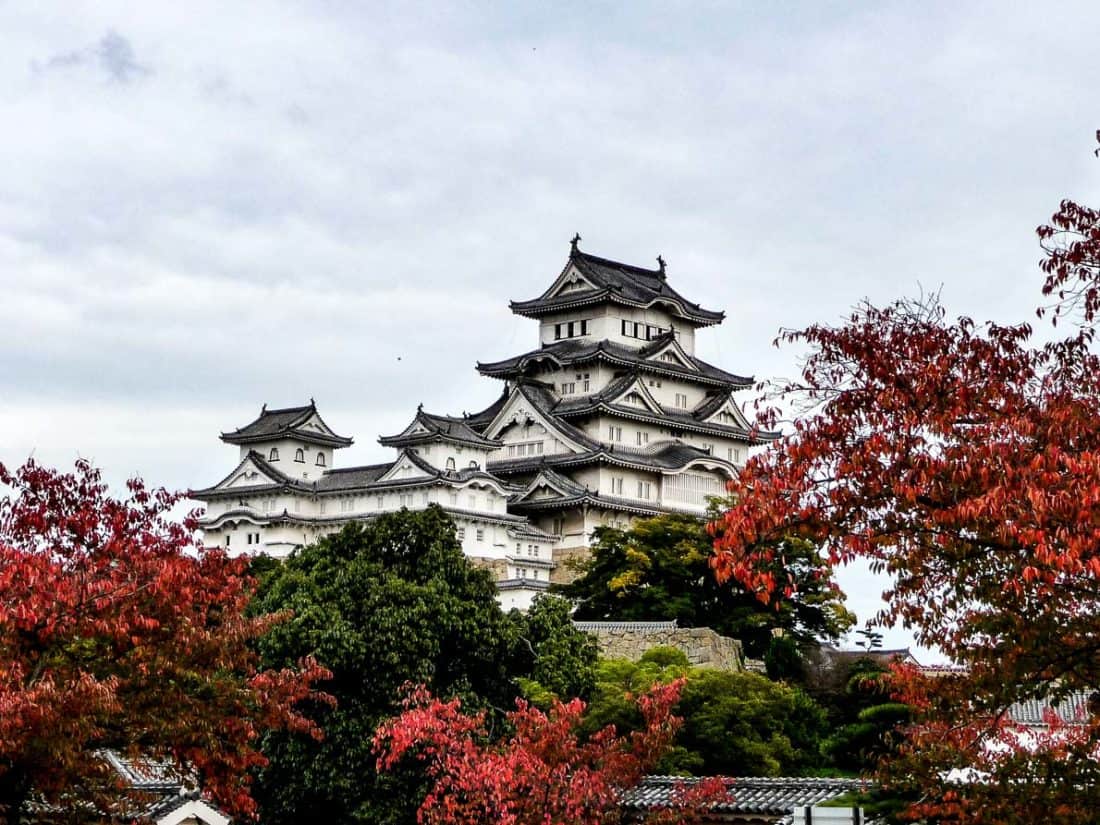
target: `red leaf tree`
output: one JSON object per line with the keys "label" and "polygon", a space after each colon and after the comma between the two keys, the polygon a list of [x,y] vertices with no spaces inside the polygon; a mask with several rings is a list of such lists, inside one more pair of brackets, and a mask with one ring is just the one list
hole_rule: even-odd
{"label": "red leaf tree", "polygon": [[[1068,202],[1039,233],[1047,252],[1045,294],[1053,297],[1054,317],[1071,315],[1080,323],[1069,338],[1034,345],[1028,324],[978,326],[966,317],[949,322],[936,297],[857,308],[844,324],[781,332],[780,340],[809,346],[801,378],[776,389],[776,407],[797,413],[791,432],[777,447],[751,459],[731,488],[735,502],[716,526],[715,570],[721,580],[735,578],[770,600],[792,584],[774,578],[776,542],[792,533],[822,544],[835,564],[862,558],[894,578],[877,621],[904,623],[924,646],[938,647],[967,672],[925,682],[913,673],[900,672],[902,697],[922,712],[884,779],[914,785],[922,801],[914,813],[967,822],[1093,822],[1100,798],[1099,725],[1095,716],[1075,721],[1074,736],[1022,737],[1005,734],[1005,713],[1013,702],[1033,698],[1055,699],[1072,691],[1100,688],[1100,364],[1091,346],[1100,298],[1100,213]],[[774,427],[780,415],[774,407],[761,417]]]}
{"label": "red leaf tree", "polygon": [[294,670],[260,673],[249,643],[274,620],[244,617],[253,582],[245,575],[246,561],[195,546],[192,519],[180,524],[167,517],[178,496],[130,480],[125,501],[110,497],[98,471],[82,460],[70,475],[28,463],[13,473],[0,464],[0,484],[9,491],[0,501],[0,821],[19,822],[33,803],[38,821],[49,811],[60,815],[118,810],[126,792],[99,754],[103,748],[115,749],[134,759],[174,765],[180,776],[193,777],[229,812],[246,817],[255,810],[248,792],[248,769],[264,763],[255,745],[260,731],[276,725],[319,734],[294,708],[295,703],[313,696],[309,685],[326,674],[311,660]]}
{"label": "red leaf tree", "polygon": [[[408,757],[423,761],[433,784],[417,815],[422,825],[479,825],[490,822],[506,825],[608,825],[622,820],[624,791],[635,786],[669,746],[681,720],[670,713],[682,689],[683,680],[656,686],[637,700],[645,723],[642,729],[622,738],[611,725],[583,741],[577,734],[586,705],[579,698],[566,703],[555,702],[547,714],[520,699],[506,720],[515,733],[500,742],[489,742],[484,713],[464,714],[459,699],[445,701],[432,697],[423,686],[411,689],[404,701],[404,713],[382,725],[374,736],[380,771],[392,770]],[[649,812],[647,822],[692,822],[713,803],[729,799],[724,782],[714,778],[684,786],[669,807]]]}

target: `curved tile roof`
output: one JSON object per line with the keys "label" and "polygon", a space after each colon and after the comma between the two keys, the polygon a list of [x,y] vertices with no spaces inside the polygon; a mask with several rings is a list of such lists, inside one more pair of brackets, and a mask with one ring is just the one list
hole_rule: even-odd
{"label": "curved tile roof", "polygon": [[551,289],[536,299],[510,302],[511,309],[517,314],[533,317],[579,305],[608,302],[637,307],[648,307],[658,303],[668,306],[677,315],[697,326],[703,326],[721,323],[725,316],[724,312],[709,310],[689,301],[668,285],[664,265],[654,270],[639,267],[581,252],[574,243],[566,268],[573,265],[592,286],[555,296],[550,295]]}
{"label": "curved tile roof", "polygon": [[383,436],[378,439],[379,443],[385,446],[400,446],[408,444],[416,444],[439,440],[489,449],[493,449],[500,446],[500,441],[486,438],[472,427],[466,417],[456,417],[427,413],[418,407],[417,415],[406,430],[412,429],[415,424],[419,424],[425,431],[417,433],[402,433],[392,436]]}
{"label": "curved tile roof", "polygon": [[345,447],[353,444],[353,439],[311,429],[305,429],[304,425],[315,415],[324,424],[316,409],[315,403],[311,400],[310,405],[268,410],[265,404],[256,420],[232,432],[221,433],[221,440],[228,443],[241,445],[261,442],[284,437],[289,437],[310,443],[315,443],[336,447]]}
{"label": "curved tile roof", "polygon": [[664,341],[651,342],[650,346],[637,349],[606,339],[591,341],[574,338],[547,344],[537,349],[498,362],[478,362],[477,370],[488,377],[509,378],[526,373],[531,366],[541,360],[553,361],[557,366],[568,366],[598,360],[664,376],[678,377],[687,381],[714,384],[736,388],[751,386],[754,380],[751,376],[743,376],[730,373],[692,356],[688,356],[697,370],[692,370],[673,363],[653,360],[647,357],[664,345]]}

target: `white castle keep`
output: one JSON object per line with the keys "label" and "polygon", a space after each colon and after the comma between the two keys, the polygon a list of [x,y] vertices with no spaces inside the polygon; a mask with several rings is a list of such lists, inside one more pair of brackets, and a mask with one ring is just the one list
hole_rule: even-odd
{"label": "white castle keep", "polygon": [[496,572],[502,606],[524,608],[553,581],[567,575],[560,562],[586,550],[594,529],[601,525],[627,526],[634,519],[673,511],[703,516],[711,496],[720,496],[753,445],[773,437],[752,429],[733,396],[753,379],[724,371],[695,357],[696,331],[722,322],[725,315],[686,300],[667,283],[664,261],[653,271],[582,253],[575,237],[564,269],[539,298],[511,303],[513,313],[539,321],[539,347],[503,361],[478,364],[478,371],[505,384],[500,399],[481,412],[460,416],[433,415],[420,408],[404,431],[378,440],[397,451],[393,462],[338,469],[333,454],[353,441],[333,432],[313,405],[261,411],[255,421],[220,438],[240,448],[240,462],[221,482],[190,494],[208,507],[202,521],[206,542],[238,551],[282,556],[346,525],[390,511],[438,505],[454,519],[465,554]]}

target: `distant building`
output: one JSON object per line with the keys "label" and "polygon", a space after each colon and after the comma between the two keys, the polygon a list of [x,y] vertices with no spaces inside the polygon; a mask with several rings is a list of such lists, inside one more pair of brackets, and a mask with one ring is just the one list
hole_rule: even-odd
{"label": "distant building", "polygon": [[334,452],[353,443],[327,426],[314,405],[262,411],[252,423],[221,436],[223,441],[240,447],[239,465],[220,482],[190,495],[208,505],[203,524],[207,541],[239,551],[283,555],[349,523],[399,509],[440,505],[455,521],[465,554],[495,571],[504,607],[524,607],[555,578],[563,577],[560,561],[586,551],[594,529],[601,525],[627,526],[637,518],[672,512],[704,515],[710,497],[721,495],[752,447],[773,437],[753,430],[733,396],[753,381],[711,365],[694,356],[696,331],[722,322],[724,315],[685,299],[668,284],[663,260],[657,269],[645,269],[582,253],[575,238],[565,267],[540,297],[510,304],[514,313],[539,321],[538,348],[500,362],[478,363],[478,372],[505,382],[500,398],[485,410],[464,416],[434,415],[419,409],[403,431],[378,441],[397,450],[394,460],[380,465],[335,468]]}

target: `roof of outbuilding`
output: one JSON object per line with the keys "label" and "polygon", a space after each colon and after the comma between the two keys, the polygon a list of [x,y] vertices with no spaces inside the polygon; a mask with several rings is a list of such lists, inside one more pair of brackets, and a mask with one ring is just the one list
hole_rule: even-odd
{"label": "roof of outbuilding", "polygon": [[522,374],[533,364],[541,360],[551,361],[560,367],[600,360],[650,373],[677,377],[689,381],[739,388],[753,385],[753,377],[730,373],[693,356],[688,356],[695,370],[673,363],[648,358],[668,341],[662,337],[638,349],[607,339],[595,341],[573,338],[544,345],[538,349],[496,362],[479,362],[476,368],[485,376],[507,378]]}
{"label": "roof of outbuilding", "polygon": [[725,316],[723,312],[709,310],[689,301],[668,285],[663,263],[658,269],[648,269],[581,252],[574,241],[563,275],[573,266],[591,286],[555,296],[551,295],[552,287],[537,298],[524,301],[513,301],[510,305],[514,313],[530,317],[537,317],[543,314],[580,305],[608,302],[637,307],[648,307],[659,303],[670,307],[676,315],[697,326],[721,323]]}
{"label": "roof of outbuilding", "polygon": [[636,633],[663,632],[677,629],[677,620],[669,621],[573,621],[572,625],[578,630],[587,632],[602,631],[628,631]]}
{"label": "roof of outbuilding", "polygon": [[[353,443],[353,439],[335,435],[317,412],[315,403],[311,400],[310,405],[268,410],[265,404],[257,418],[248,424],[231,432],[221,434],[221,439],[226,442],[239,445],[262,442],[284,437],[289,437],[310,443],[315,443],[335,447],[346,447]],[[315,415],[324,427],[324,432],[303,427]]]}
{"label": "roof of outbuilding", "polygon": [[[866,789],[867,783],[862,780],[841,778],[813,778],[770,777],[766,778],[732,778],[725,780],[732,800],[714,805],[711,810],[718,812],[755,814],[760,813],[783,815],[802,807],[816,805],[851,792]],[[646,776],[636,787],[624,792],[624,807],[644,810],[667,806],[674,801],[678,789],[698,783],[700,778],[665,776]]]}

